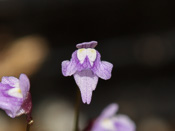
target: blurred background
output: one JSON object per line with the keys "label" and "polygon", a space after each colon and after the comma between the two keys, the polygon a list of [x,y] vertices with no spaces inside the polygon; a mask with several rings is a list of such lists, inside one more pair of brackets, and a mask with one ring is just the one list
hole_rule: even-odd
{"label": "blurred background", "polygon": [[[102,54],[102,59],[111,62],[114,66],[111,79],[107,81],[100,80],[95,91],[93,93],[92,101],[90,105],[81,104],[81,116],[80,121],[81,129],[87,125],[88,121],[98,116],[105,106],[113,102],[117,102],[120,106],[119,113],[126,114],[130,116],[136,123],[137,127],[137,131],[175,131],[175,125],[175,68],[175,19],[174,15],[175,11],[173,2],[169,0],[110,0],[96,0],[92,1],[84,0],[71,0],[0,0],[0,77],[12,75],[18,77],[20,73],[25,73],[30,77],[33,102],[33,115],[35,122],[30,131],[71,131],[73,126],[75,97],[77,87],[74,81],[73,77],[63,77],[61,70],[61,62],[64,60],[69,60],[73,51],[76,50],[76,44],[81,42],[95,40],[99,43],[96,49]],[[0,112],[0,131],[22,131],[25,129],[24,116],[19,118],[13,119],[8,118],[2,110]]]}

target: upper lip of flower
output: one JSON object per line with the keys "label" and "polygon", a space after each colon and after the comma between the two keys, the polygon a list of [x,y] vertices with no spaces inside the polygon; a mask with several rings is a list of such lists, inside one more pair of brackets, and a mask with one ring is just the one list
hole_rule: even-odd
{"label": "upper lip of flower", "polygon": [[97,46],[98,42],[96,41],[89,41],[91,42],[86,42],[80,43],[75,46],[78,48],[95,48]]}

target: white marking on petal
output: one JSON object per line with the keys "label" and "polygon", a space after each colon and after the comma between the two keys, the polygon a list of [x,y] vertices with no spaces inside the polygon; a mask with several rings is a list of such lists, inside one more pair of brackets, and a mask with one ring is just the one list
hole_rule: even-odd
{"label": "white marking on petal", "polygon": [[80,48],[82,49],[78,49],[77,54],[77,56],[81,64],[83,63],[85,58],[86,58],[86,49],[84,48]]}
{"label": "white marking on petal", "polygon": [[23,96],[20,88],[13,88],[8,91],[8,95],[19,98],[23,98]]}
{"label": "white marking on petal", "polygon": [[17,83],[16,85],[15,83],[15,88],[13,88],[9,90],[8,91],[8,95],[19,98],[23,98],[22,92],[20,88],[19,87],[19,83]]}
{"label": "white marking on petal", "polygon": [[89,48],[85,50],[88,50],[86,52],[90,62],[90,63],[92,67],[93,63],[96,59],[97,54],[95,49],[94,49]]}
{"label": "white marking on petal", "polygon": [[77,56],[81,64],[85,61],[84,60],[86,57],[87,56],[91,65],[91,67],[96,59],[97,55],[97,54],[95,49],[89,48],[88,49],[82,48],[83,49],[78,49],[77,54]]}
{"label": "white marking on petal", "polygon": [[113,121],[109,119],[104,119],[101,121],[101,125],[104,129],[112,131],[116,131]]}

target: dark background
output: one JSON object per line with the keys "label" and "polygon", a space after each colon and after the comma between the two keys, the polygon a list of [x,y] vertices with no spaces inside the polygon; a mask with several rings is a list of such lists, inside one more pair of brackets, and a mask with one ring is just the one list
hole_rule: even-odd
{"label": "dark background", "polygon": [[[32,0],[0,0],[0,18],[1,50],[5,46],[3,42],[5,33],[12,40],[35,34],[42,36],[48,43],[49,54],[39,69],[30,76],[31,80],[31,91],[33,95],[34,111],[36,105],[40,103],[43,99],[47,99],[51,96],[56,96],[66,98],[73,106],[76,92],[76,85],[72,76],[65,78],[61,73],[61,62],[64,60],[69,60],[73,51],[76,50],[76,44],[81,42],[95,40],[99,43],[96,49],[102,54],[102,59],[110,62],[114,64],[112,73],[112,77],[109,81],[100,80],[96,89],[93,94],[91,105],[81,105],[81,110],[87,117],[87,119],[91,119],[99,115],[103,108],[112,102],[117,102],[120,106],[120,113],[127,114],[136,122],[139,131],[159,131],[158,125],[153,128],[146,128],[156,121],[161,125],[165,125],[166,129],[161,131],[173,131],[175,122],[175,94],[175,43],[175,19],[174,15],[175,11],[173,2],[169,0],[119,0],[96,0],[92,1],[84,0]],[[11,44],[7,42],[8,46]]]}

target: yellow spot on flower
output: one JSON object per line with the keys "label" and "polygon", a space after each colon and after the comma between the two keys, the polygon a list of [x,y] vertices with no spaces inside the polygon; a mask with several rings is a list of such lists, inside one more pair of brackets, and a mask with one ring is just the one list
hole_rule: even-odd
{"label": "yellow spot on flower", "polygon": [[22,93],[20,88],[18,88],[17,91],[18,93]]}
{"label": "yellow spot on flower", "polygon": [[90,49],[91,53],[94,53],[92,54],[96,53],[95,49]]}
{"label": "yellow spot on flower", "polygon": [[80,53],[81,53],[86,50],[84,49],[86,48],[83,48],[78,50],[79,52]]}
{"label": "yellow spot on flower", "polygon": [[22,92],[20,88],[16,87],[17,88],[13,88],[9,90],[8,91],[8,95],[19,98],[23,98],[23,96]]}

